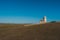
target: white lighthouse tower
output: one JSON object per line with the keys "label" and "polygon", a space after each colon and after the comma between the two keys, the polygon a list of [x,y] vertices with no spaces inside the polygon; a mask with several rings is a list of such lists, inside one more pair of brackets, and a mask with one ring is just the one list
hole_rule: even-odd
{"label": "white lighthouse tower", "polygon": [[45,15],[43,18],[44,23],[48,22],[45,20],[47,20]]}

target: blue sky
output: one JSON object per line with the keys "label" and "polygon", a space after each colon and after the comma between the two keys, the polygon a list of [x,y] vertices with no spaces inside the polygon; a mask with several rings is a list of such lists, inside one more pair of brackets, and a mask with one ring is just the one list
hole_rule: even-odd
{"label": "blue sky", "polygon": [[55,20],[59,21],[60,19],[60,0],[0,0],[0,23],[39,23],[40,19],[42,19],[43,16],[47,16],[47,20],[50,21]]}

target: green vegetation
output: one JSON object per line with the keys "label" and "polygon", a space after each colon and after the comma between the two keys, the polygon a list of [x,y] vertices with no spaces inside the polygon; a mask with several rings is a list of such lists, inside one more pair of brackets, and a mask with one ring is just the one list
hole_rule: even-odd
{"label": "green vegetation", "polygon": [[51,21],[51,23],[56,23],[56,21]]}

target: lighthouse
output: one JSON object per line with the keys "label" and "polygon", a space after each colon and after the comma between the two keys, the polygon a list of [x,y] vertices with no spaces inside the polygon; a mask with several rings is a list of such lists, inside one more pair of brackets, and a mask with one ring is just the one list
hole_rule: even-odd
{"label": "lighthouse", "polygon": [[45,15],[43,18],[44,23],[46,23],[46,19],[47,20]]}
{"label": "lighthouse", "polygon": [[40,24],[43,24],[47,22],[46,16],[45,15],[41,21],[40,19]]}

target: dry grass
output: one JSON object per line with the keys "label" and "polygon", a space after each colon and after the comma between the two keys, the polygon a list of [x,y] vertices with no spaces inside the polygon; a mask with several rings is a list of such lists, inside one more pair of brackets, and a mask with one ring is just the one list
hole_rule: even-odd
{"label": "dry grass", "polygon": [[21,24],[22,25],[18,24],[10,24],[12,25],[8,24],[4,24],[6,25],[2,24],[0,26],[0,40],[60,40],[60,23],[46,23],[48,24],[44,24],[38,25],[40,24],[36,25],[30,26],[27,27]]}

